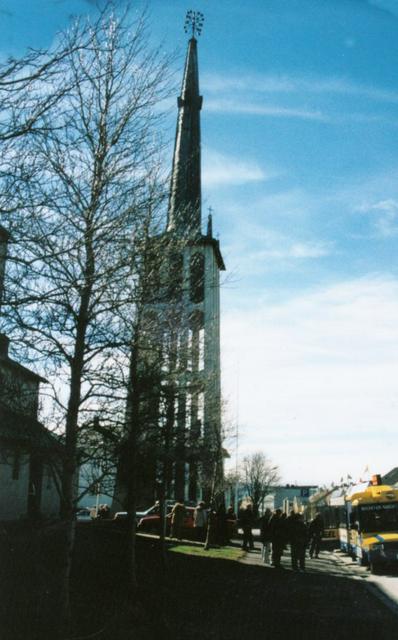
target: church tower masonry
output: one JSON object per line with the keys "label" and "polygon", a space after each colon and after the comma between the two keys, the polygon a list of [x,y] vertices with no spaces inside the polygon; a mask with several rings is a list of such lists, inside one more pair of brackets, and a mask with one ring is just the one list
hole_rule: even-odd
{"label": "church tower masonry", "polygon": [[[199,91],[198,59],[196,34],[200,33],[201,13],[188,12],[188,24],[193,31],[187,49],[181,92],[177,100],[178,112],[166,228],[164,232],[150,239],[142,286],[144,304],[141,319],[137,380],[141,390],[138,410],[141,424],[138,501],[143,506],[161,495],[169,499],[197,500],[210,498],[215,478],[222,475],[220,351],[220,317],[219,282],[220,274],[225,268],[218,241],[213,235],[211,215],[208,217],[206,231],[202,231],[200,120],[202,101]],[[120,493],[119,502],[123,504]]]}
{"label": "church tower masonry", "polygon": [[177,342],[177,386],[175,410],[176,448],[177,453],[172,482],[174,497],[195,500],[201,497],[209,498],[215,470],[215,459],[219,458],[217,467],[222,468],[221,449],[221,393],[220,370],[220,272],[225,268],[218,241],[213,236],[211,214],[208,218],[206,233],[202,233],[201,190],[201,154],[200,113],[203,101],[199,91],[199,79],[196,31],[200,31],[197,26],[198,14],[192,11],[187,20],[192,28],[192,36],[188,43],[181,93],[177,100],[178,112],[170,190],[166,236],[176,251],[182,254],[182,283],[180,300],[168,300],[166,304],[177,306],[180,319]]}

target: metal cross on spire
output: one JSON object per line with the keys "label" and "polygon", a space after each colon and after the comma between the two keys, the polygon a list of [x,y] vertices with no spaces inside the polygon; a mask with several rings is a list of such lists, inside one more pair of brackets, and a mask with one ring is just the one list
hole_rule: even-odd
{"label": "metal cross on spire", "polygon": [[185,20],[184,29],[185,33],[191,32],[194,38],[196,34],[200,36],[202,31],[204,20],[204,14],[198,11],[188,10],[186,16]]}

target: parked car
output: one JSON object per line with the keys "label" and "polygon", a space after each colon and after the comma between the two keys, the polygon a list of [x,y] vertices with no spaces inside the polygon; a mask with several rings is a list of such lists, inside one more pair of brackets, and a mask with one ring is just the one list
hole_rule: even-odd
{"label": "parked car", "polygon": [[89,522],[92,520],[91,509],[89,508],[82,508],[77,511],[76,512],[76,520],[79,521],[85,522]]}
{"label": "parked car", "polygon": [[[142,533],[160,534],[160,516],[159,509],[143,517],[139,521],[137,527],[137,532]],[[183,536],[188,538],[193,536],[194,522],[194,507],[185,507],[184,521],[183,526]],[[174,501],[172,505],[167,505],[166,528],[166,535],[170,535],[171,523],[171,512]]]}
{"label": "parked car", "polygon": [[[160,511],[159,502],[157,502],[147,509],[142,511],[136,511],[136,522],[138,523],[142,518],[153,515],[159,515]],[[127,519],[127,511],[119,511],[121,512],[116,512],[114,516],[114,520],[122,521]],[[172,507],[176,502],[173,500],[166,500],[166,507],[167,513],[170,513]]]}
{"label": "parked car", "polygon": [[[160,533],[160,516],[159,512],[155,512],[141,518],[137,525],[137,532],[159,535]],[[194,515],[195,507],[191,506],[185,506],[185,510],[182,534],[184,538],[190,539],[195,538],[194,525]],[[236,525],[236,519],[226,520],[227,524],[227,535],[228,539],[235,537],[237,532]],[[166,536],[170,535],[171,525],[171,508],[173,507],[168,505],[168,514],[166,518]]]}

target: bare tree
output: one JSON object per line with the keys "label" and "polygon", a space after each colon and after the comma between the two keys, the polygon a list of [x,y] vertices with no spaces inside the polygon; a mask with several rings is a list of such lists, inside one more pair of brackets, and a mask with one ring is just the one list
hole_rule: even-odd
{"label": "bare tree", "polygon": [[[5,327],[24,351],[25,360],[33,360],[50,378],[57,380],[50,393],[64,440],[61,502],[66,534],[64,579],[60,589],[62,612],[59,618],[64,629],[68,626],[69,612],[68,592],[71,550],[74,542],[74,516],[80,427],[87,424],[103,403],[103,370],[111,370],[113,348],[125,346],[126,353],[131,340],[119,318],[136,312],[131,294],[136,280],[135,263],[136,240],[147,217],[147,185],[154,175],[161,143],[157,133],[160,118],[159,103],[168,93],[169,61],[159,51],[148,48],[145,15],[130,23],[127,14],[118,18],[107,8],[94,25],[87,21],[77,22],[63,40],[68,53],[62,60],[63,70],[62,85],[69,88],[56,103],[56,109],[42,110],[40,132],[12,148],[8,161],[13,175],[2,174],[6,189],[12,184],[14,200],[13,214],[4,211],[4,221],[11,234],[11,256],[5,300],[6,314]],[[156,197],[160,200],[164,197],[160,185]],[[129,363],[119,364],[125,375]],[[120,425],[124,421],[120,414],[115,421]],[[150,205],[155,211],[157,201]],[[48,97],[49,107],[54,105]]]}
{"label": "bare tree", "polygon": [[0,123],[0,144],[31,134],[37,134],[47,131],[52,122],[45,118],[53,111],[59,101],[70,91],[71,87],[66,80],[65,72],[67,71],[69,57],[73,51],[84,50],[89,46],[91,34],[87,32],[86,39],[74,39],[73,35],[66,40],[61,41],[59,45],[52,51],[31,50],[21,58],[11,58],[0,65],[0,108],[2,115]]}
{"label": "bare tree", "polygon": [[253,504],[253,511],[257,516],[263,504],[265,498],[271,487],[280,481],[279,470],[267,456],[262,452],[256,452],[251,455],[244,458],[242,463],[241,474],[242,479],[245,489]]}

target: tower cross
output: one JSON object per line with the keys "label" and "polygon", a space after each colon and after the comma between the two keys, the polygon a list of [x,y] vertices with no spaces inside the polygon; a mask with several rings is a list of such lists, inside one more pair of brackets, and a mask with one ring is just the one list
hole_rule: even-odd
{"label": "tower cross", "polygon": [[184,29],[185,33],[191,32],[194,38],[196,34],[200,36],[203,28],[204,18],[204,14],[198,11],[188,10],[186,16],[185,20]]}

